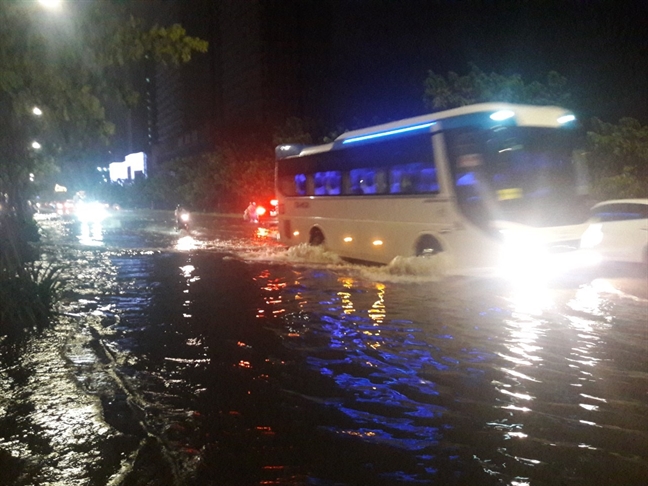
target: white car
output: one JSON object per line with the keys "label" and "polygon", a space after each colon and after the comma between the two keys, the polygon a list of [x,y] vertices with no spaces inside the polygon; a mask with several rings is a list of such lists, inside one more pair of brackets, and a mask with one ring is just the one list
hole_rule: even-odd
{"label": "white car", "polygon": [[621,199],[601,202],[592,207],[588,226],[581,238],[580,249],[596,252],[602,261],[638,262],[648,264],[648,199]]}

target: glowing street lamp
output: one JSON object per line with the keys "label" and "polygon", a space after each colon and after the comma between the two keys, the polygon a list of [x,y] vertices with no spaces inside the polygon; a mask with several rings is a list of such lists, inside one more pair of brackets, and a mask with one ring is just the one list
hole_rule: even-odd
{"label": "glowing street lamp", "polygon": [[39,3],[43,6],[50,9],[58,9],[61,5],[61,0],[39,0]]}
{"label": "glowing street lamp", "polygon": [[31,145],[33,149],[39,150],[41,148],[41,144],[39,142],[35,141],[33,141]]}
{"label": "glowing street lamp", "polygon": [[34,106],[32,110],[32,113],[37,116],[41,116],[43,113],[41,109],[39,107],[35,106]]}

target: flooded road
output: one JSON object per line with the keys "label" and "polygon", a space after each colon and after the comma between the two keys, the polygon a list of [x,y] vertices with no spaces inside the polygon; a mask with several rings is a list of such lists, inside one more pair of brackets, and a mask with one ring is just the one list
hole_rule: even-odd
{"label": "flooded road", "polygon": [[392,267],[364,267],[340,262],[332,255],[309,248],[284,249],[272,239],[255,237],[254,227],[233,218],[196,215],[191,235],[174,232],[171,212],[121,213],[94,227],[59,219],[43,220],[44,260],[64,263],[68,287],[57,327],[33,343],[18,363],[0,369],[0,484],[23,485],[417,485],[645,485],[648,480],[648,300],[645,270],[633,268],[571,276],[550,282],[511,283],[487,278],[438,278],[429,261],[408,261]]}

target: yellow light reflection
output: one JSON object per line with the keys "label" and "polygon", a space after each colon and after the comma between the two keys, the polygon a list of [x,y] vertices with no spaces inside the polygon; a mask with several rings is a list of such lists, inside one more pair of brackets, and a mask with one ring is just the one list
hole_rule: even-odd
{"label": "yellow light reflection", "polygon": [[372,307],[369,311],[369,317],[373,320],[375,325],[382,323],[385,317],[386,312],[384,303],[385,285],[381,283],[375,283],[378,296],[378,300],[373,303]]}
{"label": "yellow light reflection", "polygon": [[[260,288],[268,294],[263,298],[267,308],[257,308],[256,318],[264,318],[269,317],[269,314],[276,315],[287,312],[287,310],[283,307],[284,301],[281,293],[283,289],[287,287],[287,283],[280,279],[272,279],[269,271],[265,268],[254,280],[266,280],[265,284]],[[272,309],[266,312],[268,306]]]}
{"label": "yellow light reflection", "polygon": [[[351,292],[339,291],[337,294],[341,301],[341,305],[343,309],[344,314],[348,315],[354,313],[355,309],[354,304],[351,299]],[[340,278],[339,281],[341,282],[345,289],[351,289],[354,284],[354,279],[347,277],[345,278]]]}
{"label": "yellow light reflection", "polygon": [[351,294],[347,292],[338,292],[337,294],[341,301],[341,305],[345,314],[351,314],[355,312],[353,304],[351,300]]}

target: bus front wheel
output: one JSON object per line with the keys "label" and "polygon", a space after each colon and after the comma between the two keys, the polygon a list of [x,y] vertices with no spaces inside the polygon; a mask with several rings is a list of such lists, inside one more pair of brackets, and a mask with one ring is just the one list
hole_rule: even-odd
{"label": "bus front wheel", "polygon": [[432,236],[427,235],[420,238],[418,242],[416,248],[416,256],[430,257],[436,255],[442,251],[443,249],[440,243]]}
{"label": "bus front wheel", "polygon": [[313,228],[310,233],[309,244],[312,246],[319,246],[323,245],[325,240],[324,235],[320,229],[318,228]]}

